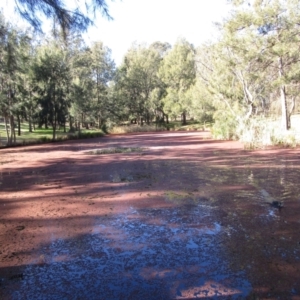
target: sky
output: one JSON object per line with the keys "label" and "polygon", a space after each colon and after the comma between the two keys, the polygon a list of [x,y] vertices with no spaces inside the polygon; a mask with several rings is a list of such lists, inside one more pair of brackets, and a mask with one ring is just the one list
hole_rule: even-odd
{"label": "sky", "polygon": [[[196,47],[202,43],[217,36],[217,31],[212,22],[220,22],[227,15],[230,8],[225,0],[121,0],[108,1],[110,14],[115,20],[109,21],[98,15],[95,21],[95,26],[90,28],[83,36],[88,43],[92,41],[102,41],[106,46],[112,50],[112,57],[118,66],[121,63],[124,56],[132,44],[134,42],[150,44],[156,41],[167,42],[173,45],[179,37],[185,38]],[[13,13],[12,5],[14,1],[10,0],[1,0],[0,6],[3,10],[6,17],[13,22],[17,20],[17,16]],[[66,0],[71,2],[76,0]],[[47,31],[47,27],[43,30]]]}

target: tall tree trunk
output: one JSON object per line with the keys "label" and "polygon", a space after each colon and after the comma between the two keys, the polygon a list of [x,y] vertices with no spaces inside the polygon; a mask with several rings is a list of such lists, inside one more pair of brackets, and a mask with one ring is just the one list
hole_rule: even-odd
{"label": "tall tree trunk", "polygon": [[32,130],[32,112],[30,107],[28,120],[29,124],[29,131],[31,134]]}
{"label": "tall tree trunk", "polygon": [[8,122],[6,114],[4,117],[5,124],[5,128],[7,137],[7,145],[9,145],[10,139],[9,131],[8,126]]}
{"label": "tall tree trunk", "polygon": [[79,117],[76,122],[76,130],[78,130],[78,134],[80,135],[81,129],[80,116]]}
{"label": "tall tree trunk", "polygon": [[69,124],[70,130],[72,133],[73,130],[73,126],[72,117],[73,116],[69,115]]}
{"label": "tall tree trunk", "polygon": [[287,115],[288,113],[288,123],[290,129],[291,127],[291,117],[293,112],[295,108],[295,96],[293,96],[291,100],[291,104],[290,109],[289,108]]}
{"label": "tall tree trunk", "polygon": [[281,103],[282,117],[282,129],[287,130],[290,128],[288,118],[287,103],[286,99],[286,95],[285,86],[281,86],[280,89],[280,99]]}
{"label": "tall tree trunk", "polygon": [[[14,125],[13,136],[14,140],[14,144],[16,144],[16,134],[15,127]],[[14,118],[13,120],[13,125],[14,123]]]}
{"label": "tall tree trunk", "polygon": [[52,120],[53,136],[53,142],[56,138],[56,126],[57,120],[56,103],[56,86],[54,82],[54,84],[53,91],[54,89],[53,96],[53,113]]}
{"label": "tall tree trunk", "polygon": [[29,131],[31,134],[32,130],[32,107],[31,98],[32,94],[31,96],[31,92],[30,90],[29,97],[30,102],[29,115],[28,121],[29,123]]}
{"label": "tall tree trunk", "polygon": [[285,86],[281,86],[280,89],[280,93],[281,111],[281,115],[282,121],[281,119],[282,124],[282,128],[285,130],[286,130],[290,129],[290,125],[288,113],[287,109],[286,96]]}
{"label": "tall tree trunk", "polygon": [[75,116],[74,119],[75,130],[78,131],[78,122]]}
{"label": "tall tree trunk", "polygon": [[[288,116],[287,105],[286,92],[285,85],[281,85],[280,88],[280,97],[282,116],[282,129],[284,130],[288,130],[289,128]],[[279,77],[281,80],[284,75],[283,64],[282,59],[280,56],[278,60],[279,66]]]}
{"label": "tall tree trunk", "polygon": [[17,118],[18,128],[18,136],[21,136],[21,123],[20,116],[21,115],[17,114]]}
{"label": "tall tree trunk", "polygon": [[54,116],[54,119],[52,123],[53,131],[53,142],[56,138],[56,122],[57,120],[56,116],[57,118],[56,113],[55,111],[53,118]]}
{"label": "tall tree trunk", "polygon": [[187,124],[186,121],[186,112],[183,112],[182,115],[182,125],[186,125]]}
{"label": "tall tree trunk", "polygon": [[13,143],[13,138],[15,143],[15,133],[14,122],[14,118],[12,114],[10,117],[10,138],[9,145],[12,145]]}

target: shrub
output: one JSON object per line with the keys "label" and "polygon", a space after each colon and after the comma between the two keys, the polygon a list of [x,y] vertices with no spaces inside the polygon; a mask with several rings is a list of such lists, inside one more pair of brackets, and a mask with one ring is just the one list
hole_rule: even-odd
{"label": "shrub", "polygon": [[300,133],[295,130],[283,130],[280,125],[280,121],[261,117],[257,117],[249,120],[244,124],[241,124],[240,129],[240,140],[244,143],[245,147],[249,149],[260,148],[271,145],[280,145],[286,147],[294,147],[300,144]]}
{"label": "shrub", "polygon": [[[42,137],[41,137],[36,141],[39,143],[48,143],[52,141],[52,139],[48,137],[44,136]],[[34,142],[33,143],[34,145]]]}
{"label": "shrub", "polygon": [[228,114],[226,115],[219,115],[219,116],[216,120],[211,129],[212,135],[214,138],[224,140],[234,139],[238,139],[238,134],[237,130],[238,124],[237,120],[232,116]]}
{"label": "shrub", "polygon": [[147,132],[162,131],[166,130],[165,127],[159,127],[155,125],[145,125],[141,126],[137,125],[131,125],[129,126],[116,126],[112,128],[109,132],[112,134],[123,134],[128,133],[143,132]]}

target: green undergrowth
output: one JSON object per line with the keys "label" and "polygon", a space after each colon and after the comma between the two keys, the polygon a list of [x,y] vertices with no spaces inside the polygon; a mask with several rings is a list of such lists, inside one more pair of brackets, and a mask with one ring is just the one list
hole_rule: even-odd
{"label": "green undergrowth", "polygon": [[258,119],[259,118],[249,121],[248,123],[241,131],[240,140],[244,143],[244,147],[247,149],[263,148],[267,146],[293,147],[296,147],[300,145],[300,131],[296,128],[292,128],[289,130],[283,130],[281,127],[280,121],[276,120]]}
{"label": "green undergrowth", "polygon": [[169,128],[172,130],[177,131],[203,131],[210,130],[211,126],[211,123],[205,123],[189,122],[185,125],[180,124],[182,123],[176,122],[170,122],[170,123],[168,127]]}
{"label": "green undergrowth", "polygon": [[162,131],[167,130],[163,127],[159,127],[155,125],[142,125],[144,126],[137,125],[133,124],[135,125],[127,125],[115,126],[109,130],[109,133],[112,134],[123,134],[130,133],[147,132],[151,132]]}
{"label": "green undergrowth", "polygon": [[182,125],[182,123],[178,121],[174,121],[172,122],[160,124],[142,125],[144,126],[133,124],[128,125],[123,125],[115,126],[109,130],[110,135],[111,134],[122,134],[131,133],[146,132],[169,131],[199,131],[210,130],[211,126],[211,124],[210,123],[206,123],[202,124],[192,121],[188,121],[186,125]]}
{"label": "green undergrowth", "polygon": [[212,136],[216,139],[227,140],[231,139],[241,141],[244,145],[244,149],[261,149],[269,146],[290,147],[296,147],[300,145],[300,133],[299,126],[296,126],[295,120],[292,120],[292,128],[289,130],[282,129],[280,120],[276,119],[259,117],[255,117],[246,121],[237,121],[233,119],[229,119],[216,121],[212,128]]}
{"label": "green undergrowth", "polygon": [[[56,133],[56,138],[53,142],[53,133],[52,128],[44,129],[46,128],[39,128],[29,133],[29,128],[27,123],[21,123],[21,134],[19,137],[16,129],[16,142],[13,146],[27,145],[31,145],[62,141],[79,139],[83,139],[94,138],[104,136],[104,132],[102,130],[92,129],[84,129],[79,132],[68,132],[70,128],[66,128],[67,133],[62,129],[58,129]],[[0,122],[0,147],[6,147],[7,141],[6,133],[4,124]]]}

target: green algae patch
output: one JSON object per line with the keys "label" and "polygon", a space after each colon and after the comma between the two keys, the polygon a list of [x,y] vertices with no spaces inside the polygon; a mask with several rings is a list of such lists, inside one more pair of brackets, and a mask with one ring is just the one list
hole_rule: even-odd
{"label": "green algae patch", "polygon": [[85,154],[97,155],[106,154],[125,153],[132,153],[136,152],[141,153],[147,150],[147,148],[133,147],[118,147],[114,148],[114,147],[112,148],[108,148],[96,149],[89,151],[85,152]]}

